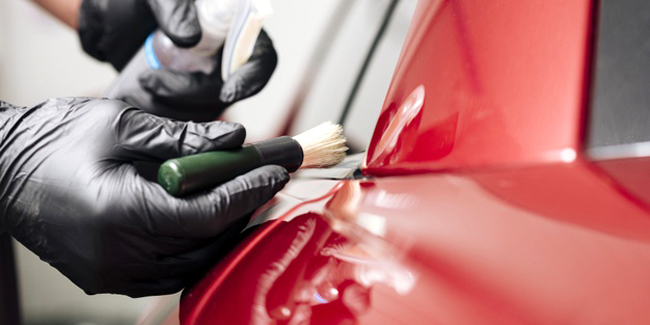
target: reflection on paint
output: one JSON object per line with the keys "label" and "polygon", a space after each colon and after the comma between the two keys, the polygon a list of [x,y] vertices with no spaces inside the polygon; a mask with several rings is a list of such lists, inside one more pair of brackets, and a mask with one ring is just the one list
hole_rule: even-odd
{"label": "reflection on paint", "polygon": [[574,162],[577,158],[578,154],[575,149],[569,148],[563,148],[565,149],[551,150],[544,153],[544,160],[550,162],[560,161],[564,163],[570,163]]}
{"label": "reflection on paint", "polygon": [[[410,204],[410,198],[379,191],[379,195],[367,197],[362,189],[371,185],[362,181],[344,182],[325,205],[321,213],[310,212],[291,219],[277,220],[261,224],[247,230],[258,232],[270,231],[255,246],[254,250],[237,263],[220,285],[211,295],[212,299],[206,308],[205,323],[242,324],[266,325],[271,324],[341,324],[354,321],[371,309],[370,293],[376,285],[384,285],[400,295],[406,295],[414,288],[417,277],[411,269],[403,264],[403,249],[391,245],[384,239],[387,229],[385,217],[367,212],[360,213],[359,208],[366,200],[379,201],[396,206]],[[228,313],[232,309],[241,309],[241,306],[250,306],[250,313]]]}
{"label": "reflection on paint", "polygon": [[424,87],[420,85],[412,92],[399,109],[384,132],[376,147],[372,160],[374,160],[380,156],[388,153],[394,150],[397,144],[399,137],[406,126],[417,117],[421,110],[424,103],[425,93]]}
{"label": "reflection on paint", "polygon": [[[183,324],[192,315],[192,324],[251,324],[255,325],[330,324],[353,324],[372,307],[370,298],[372,289],[378,285],[384,285],[403,295],[409,293],[416,284],[416,276],[406,266],[402,265],[400,255],[384,241],[358,225],[352,216],[338,222],[341,232],[332,227],[331,218],[317,213],[307,213],[286,221],[271,221],[248,231],[271,231],[255,245],[254,252],[245,255],[225,276],[218,287],[213,288],[201,315],[186,314],[181,308],[181,320]],[[370,224],[378,222],[382,217],[367,215],[361,223]],[[224,274],[218,271],[213,276]],[[195,297],[200,297],[201,293],[197,292]],[[353,189],[350,194],[356,193]]]}
{"label": "reflection on paint", "polygon": [[411,196],[407,194],[394,194],[388,193],[384,191],[379,191],[374,200],[375,205],[382,208],[399,209],[406,208],[412,206],[415,202]]}
{"label": "reflection on paint", "polygon": [[326,248],[320,253],[326,256],[331,256],[343,262],[350,263],[347,266],[346,275],[368,288],[375,284],[381,283],[392,288],[399,294],[404,295],[411,291],[415,283],[416,278],[412,272],[395,260],[387,257],[373,257],[359,245],[352,245],[337,249]]}
{"label": "reflection on paint", "polygon": [[384,217],[368,213],[360,213],[356,220],[356,224],[371,233],[377,236],[382,237],[386,236],[386,220]]}

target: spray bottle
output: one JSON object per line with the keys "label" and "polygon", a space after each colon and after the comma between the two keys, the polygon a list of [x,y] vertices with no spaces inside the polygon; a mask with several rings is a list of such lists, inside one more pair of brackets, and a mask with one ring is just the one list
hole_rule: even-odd
{"label": "spray bottle", "polygon": [[214,71],[217,65],[216,54],[220,47],[224,46],[221,65],[221,75],[223,80],[227,80],[230,75],[250,58],[257,38],[261,30],[263,19],[272,12],[270,0],[196,0],[195,3],[202,32],[202,36],[198,44],[191,48],[179,48],[160,30],[153,32],[146,40],[142,48],[138,51],[105,93],[105,97],[122,99],[133,105],[145,109],[152,108],[154,104],[152,96],[141,86],[138,78],[145,72],[162,68],[191,72],[199,71],[208,74]]}

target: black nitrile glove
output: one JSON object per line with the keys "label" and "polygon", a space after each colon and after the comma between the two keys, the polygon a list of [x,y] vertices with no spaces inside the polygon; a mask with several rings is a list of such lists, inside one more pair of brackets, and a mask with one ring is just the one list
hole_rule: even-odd
{"label": "black nitrile glove", "polygon": [[[214,120],[231,104],[257,94],[269,81],[276,67],[278,58],[272,41],[265,32],[261,31],[252,55],[248,62],[231,75],[224,83],[220,77],[221,65],[221,53],[214,58],[219,62],[214,71],[209,75],[199,72],[188,72],[172,71],[165,68],[138,76],[142,89],[132,90],[114,97],[157,115],[183,120],[205,121]],[[192,0],[83,0],[79,15],[79,33],[82,45],[85,51],[101,61],[109,61],[118,71],[122,70],[144,43],[147,36],[159,26],[168,37],[178,45],[184,47],[191,47],[199,41],[201,34],[196,11]]]}
{"label": "black nitrile glove", "polygon": [[257,94],[267,83],[271,77],[277,64],[277,55],[272,42],[266,33],[262,30],[255,45],[254,50],[249,60],[243,66],[239,68],[223,83],[221,77],[221,53],[214,58],[218,61],[217,68],[208,75],[201,72],[180,72],[167,69],[153,70],[146,72],[139,77],[140,84],[145,91],[134,91],[117,98],[131,104],[142,108],[153,114],[182,120],[209,121],[218,118],[225,109],[233,103]]}
{"label": "black nitrile glove", "polygon": [[201,36],[201,32],[193,0],[83,0],[79,13],[78,31],[83,49],[89,54],[100,61],[108,61],[119,71],[123,69],[132,57],[143,44],[147,36],[159,27],[176,44],[181,47],[190,47],[198,43]]}
{"label": "black nitrile glove", "polygon": [[[243,66],[234,71],[232,75],[223,83],[221,77],[221,50],[216,58],[218,61],[217,68],[209,75],[200,72],[188,73],[164,69],[151,71],[140,77],[140,81],[144,88],[150,92],[161,101],[173,105],[179,105],[183,103],[198,107],[213,107],[217,105],[228,105],[256,94],[265,86],[271,77],[277,64],[277,55],[272,42],[267,33],[262,29],[257,40],[251,57]],[[220,92],[214,91],[221,88]]]}
{"label": "black nitrile glove", "polygon": [[56,268],[89,294],[100,293],[118,293],[135,297],[172,293],[182,289],[197,273],[205,270],[223,250],[223,239],[242,229],[249,214],[279,191],[289,179],[286,170],[277,166],[262,167],[207,192],[181,198],[170,197],[159,185],[145,180],[137,174],[131,162],[140,160],[157,161],[204,151],[239,147],[244,140],[245,130],[238,124],[223,122],[200,123],[180,122],[158,117],[114,100],[74,98],[52,99],[32,108],[16,108],[0,101],[0,232],[7,231],[42,259]]}

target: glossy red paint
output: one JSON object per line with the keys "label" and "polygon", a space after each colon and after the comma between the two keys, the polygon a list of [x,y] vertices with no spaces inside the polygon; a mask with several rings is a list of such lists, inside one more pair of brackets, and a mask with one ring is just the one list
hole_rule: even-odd
{"label": "glossy red paint", "polygon": [[[180,319],[182,324],[204,324],[203,317],[212,315],[208,306],[218,297],[217,292],[221,287],[224,282],[248,255],[252,251],[259,247],[261,241],[270,233],[280,226],[282,222],[287,216],[293,213],[300,213],[300,209],[313,203],[317,204],[330,196],[343,185],[341,184],[336,184],[326,193],[313,198],[304,200],[287,211],[276,217],[277,219],[260,226],[247,229],[247,233],[252,231],[253,235],[247,237],[246,240],[239,244],[236,249],[223,260],[195,287],[186,295],[180,309]],[[293,201],[285,196],[284,200]]]}
{"label": "glossy red paint", "polygon": [[[371,181],[346,181],[324,200],[311,202],[307,213],[295,210],[263,225],[242,245],[247,251],[238,250],[218,266],[184,299],[181,310],[183,324],[296,324],[301,321],[311,324],[545,324],[646,323],[650,321],[645,302],[650,288],[650,216],[647,210],[622,194],[617,186],[588,164],[577,161],[570,164],[562,163],[497,171],[379,178]],[[205,302],[198,312],[198,299]]]}
{"label": "glossy red paint", "polygon": [[621,191],[628,193],[629,196],[637,199],[648,207],[650,207],[650,193],[649,189],[650,181],[650,157],[636,157],[634,158],[620,159],[600,160],[593,163],[605,172],[616,182],[621,185]]}
{"label": "glossy red paint", "polygon": [[289,186],[263,214],[269,220],[251,229],[245,240],[193,288],[185,293],[179,312],[182,325],[243,324],[635,324],[650,323],[647,303],[650,281],[650,213],[640,189],[643,183],[631,176],[641,169],[625,169],[629,161],[587,162],[581,152],[582,117],[585,104],[592,1],[478,1],[461,0],[455,1],[421,1],[367,156],[365,173],[379,177],[363,180],[345,180],[333,186],[331,180],[293,179]]}
{"label": "glossy red paint", "polygon": [[[513,0],[484,1],[456,0],[452,1],[420,1],[381,113],[368,153],[366,173],[370,175],[387,175],[428,171],[543,163],[562,161],[565,150],[579,151],[582,120],[589,64],[592,0],[517,1]],[[422,109],[407,120],[398,121],[410,96],[419,86],[424,90]],[[392,146],[382,145],[391,134],[390,125],[401,124],[397,134],[399,140]]]}
{"label": "glossy red paint", "polygon": [[373,309],[362,319],[362,324],[556,324],[647,323],[650,319],[644,302],[650,288],[650,280],[646,276],[650,268],[650,218],[647,210],[621,193],[615,183],[610,182],[586,163],[571,163],[489,172],[377,179],[366,193],[358,213],[379,214],[385,218],[386,240],[391,241],[404,236],[411,240],[404,264],[412,262],[420,276],[412,292],[403,296],[383,290],[371,296]]}

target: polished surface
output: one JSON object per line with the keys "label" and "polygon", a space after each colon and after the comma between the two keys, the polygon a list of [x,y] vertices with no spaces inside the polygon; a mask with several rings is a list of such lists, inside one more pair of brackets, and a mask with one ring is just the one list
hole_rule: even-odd
{"label": "polished surface", "polygon": [[492,172],[432,175],[343,181],[329,194],[270,220],[254,229],[243,244],[186,295],[181,308],[181,324],[546,324],[647,323],[650,319],[646,306],[650,283],[650,214],[634,201],[621,194],[617,186],[588,164],[577,162]]}
{"label": "polished surface", "polygon": [[[542,163],[562,160],[563,149],[578,150],[582,134],[581,125],[586,95],[586,74],[589,64],[592,0],[561,1],[524,1],[502,0],[496,1],[421,1],[415,15],[390,88],[372,141],[369,148],[366,175],[389,175],[429,171]],[[403,114],[413,92],[422,88],[424,95],[422,109],[403,121]],[[387,134],[395,124],[403,125],[399,131],[399,140],[393,146],[385,146]]]}
{"label": "polished surface", "polygon": [[612,159],[596,161],[593,163],[611,178],[611,181],[617,183],[621,192],[625,195],[645,206],[650,208],[650,157],[633,157],[629,158]]}
{"label": "polished surface", "polygon": [[340,180],[294,177],[287,188],[259,211],[239,246],[194,287],[185,291],[180,310],[181,325],[233,324],[410,324],[650,324],[647,305],[650,289],[650,212],[641,193],[646,182],[644,161],[589,162],[582,152],[583,117],[586,101],[592,1],[421,1],[366,159],[365,178]]}

